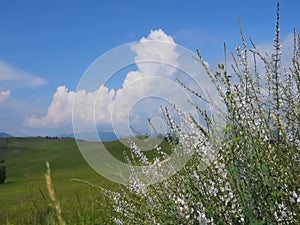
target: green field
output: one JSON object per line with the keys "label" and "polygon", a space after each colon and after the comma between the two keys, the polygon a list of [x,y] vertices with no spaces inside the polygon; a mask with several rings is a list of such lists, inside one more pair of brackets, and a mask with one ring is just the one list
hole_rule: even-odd
{"label": "green field", "polygon": [[[93,210],[92,206],[99,198],[103,200],[101,193],[96,190],[91,190],[87,185],[70,180],[73,178],[83,179],[97,185],[110,189],[116,189],[117,185],[105,179],[92,170],[84,160],[81,155],[77,147],[75,140],[70,138],[62,139],[49,139],[36,137],[34,138],[4,138],[0,139],[0,159],[4,159],[7,170],[7,176],[5,184],[0,185],[0,224],[10,224],[31,223],[30,220],[35,220],[35,217],[47,217],[47,214],[52,210],[46,189],[44,175],[46,169],[45,162],[48,160],[51,166],[53,182],[58,196],[62,203],[62,206],[65,216],[75,220],[73,213],[80,217],[85,217],[94,210],[101,210],[101,205],[98,204]],[[115,155],[121,158],[125,149],[118,141],[105,144],[107,147],[113,150]],[[25,220],[20,221],[21,217]],[[37,225],[40,222],[36,221]]]}
{"label": "green field", "polygon": [[[7,177],[5,183],[0,186],[0,224],[49,224],[54,218],[54,210],[51,204],[46,188],[44,175],[46,171],[45,161],[48,161],[51,166],[52,178],[55,188],[57,196],[61,202],[63,214],[68,224],[103,224],[107,223],[107,218],[110,216],[107,203],[107,199],[100,191],[85,184],[72,180],[73,178],[85,180],[93,184],[112,190],[118,190],[118,185],[106,179],[99,175],[93,170],[89,166],[84,160],[76,144],[75,140],[71,138],[59,139],[49,139],[40,137],[24,138],[12,138],[0,138],[0,159],[4,159],[7,170]],[[130,151],[125,146],[118,141],[103,143],[115,158],[124,161],[124,152]],[[153,152],[149,151],[149,154],[153,156]],[[165,147],[168,144],[164,142]]]}
{"label": "green field", "polygon": [[[45,162],[49,161],[52,171],[52,177],[58,197],[61,200],[66,216],[74,217],[71,213],[81,207],[87,211],[92,210],[89,206],[93,197],[99,197],[96,191],[91,192],[89,188],[85,185],[71,180],[73,178],[77,178],[89,181],[95,184],[110,188],[115,185],[97,174],[91,169],[83,159],[77,147],[74,139],[50,139],[35,137],[37,138],[9,138],[1,139],[0,148],[0,158],[5,160],[5,165],[7,168],[7,176],[5,184],[0,185],[0,224],[5,224],[38,223],[44,220],[52,210],[46,189],[44,175],[46,169]],[[86,213],[82,211],[75,214]],[[76,208],[71,210],[70,206]]]}

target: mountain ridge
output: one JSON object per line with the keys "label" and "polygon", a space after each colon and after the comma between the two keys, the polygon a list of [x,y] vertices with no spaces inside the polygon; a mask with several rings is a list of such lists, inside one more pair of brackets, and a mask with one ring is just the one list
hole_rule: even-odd
{"label": "mountain ridge", "polygon": [[4,132],[0,132],[0,138],[2,138],[13,137],[13,136],[9,134]]}

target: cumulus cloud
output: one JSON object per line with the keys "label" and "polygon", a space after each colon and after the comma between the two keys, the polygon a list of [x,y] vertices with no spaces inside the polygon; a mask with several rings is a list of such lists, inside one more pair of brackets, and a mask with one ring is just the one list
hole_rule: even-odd
{"label": "cumulus cloud", "polygon": [[72,107],[73,101],[75,94],[75,92],[71,91],[69,92],[67,88],[65,86],[61,86],[59,87],[58,87],[53,97],[52,103],[50,105],[48,109],[47,115],[41,118],[37,118],[36,116],[31,116],[30,118],[26,119],[26,124],[27,124],[32,127],[47,126],[52,124],[53,125],[61,125],[70,122],[70,116],[72,112]]}
{"label": "cumulus cloud", "polygon": [[0,104],[4,102],[10,97],[11,91],[9,90],[5,90],[7,91],[0,91]]}
{"label": "cumulus cloud", "polygon": [[[153,80],[147,80],[150,82],[140,82],[136,85],[132,84],[142,78],[151,77],[157,77],[168,78],[173,75],[178,65],[178,60],[179,54],[176,50],[176,45],[172,37],[169,36],[160,29],[151,31],[147,37],[143,37],[139,42],[131,45],[131,49],[135,54],[134,60],[138,69],[135,71],[131,71],[127,74],[121,89],[116,90],[110,89],[102,85],[98,89],[89,92],[85,90],[70,91],[64,86],[58,87],[48,108],[47,114],[43,117],[32,116],[26,119],[25,123],[30,127],[49,126],[60,126],[71,123],[72,113],[73,110],[73,116],[85,123],[90,124],[95,122],[98,124],[105,124],[110,123],[114,104],[119,107],[114,107],[115,119],[120,122],[126,121],[129,111],[125,108],[132,107],[136,100],[137,96],[142,96],[149,95],[156,88],[156,95],[163,94],[164,96],[167,88],[158,87]],[[77,106],[72,109],[75,96]],[[168,95],[174,95],[170,89]],[[154,40],[160,42],[150,42]]]}
{"label": "cumulus cloud", "polygon": [[[107,88],[104,84],[99,85],[100,87],[89,91],[85,90],[70,91],[66,86],[59,86],[53,96],[52,101],[48,108],[47,113],[41,117],[34,115],[26,119],[25,124],[30,127],[55,127],[59,128],[67,126],[71,128],[72,122],[72,114],[74,119],[81,122],[82,129],[91,127],[91,124],[102,125],[109,127],[113,121],[117,133],[128,133],[128,122],[130,117],[130,122],[137,123],[142,119],[147,122],[148,115],[156,117],[159,107],[154,108],[152,107],[161,105],[163,101],[156,102],[156,105],[152,101],[145,101],[145,99],[157,96],[161,97],[166,101],[180,103],[186,111],[191,110],[192,107],[185,105],[188,98],[175,80],[178,76],[178,68],[188,75],[181,77],[183,82],[194,90],[198,91],[197,84],[204,93],[208,92],[210,97],[214,99],[217,105],[219,104],[217,91],[204,71],[199,62],[192,59],[192,55],[185,50],[179,48],[173,39],[160,29],[151,31],[147,37],[141,38],[139,42],[135,43],[130,46],[131,51],[135,53],[134,60],[137,69],[127,73],[121,88],[115,90]],[[290,60],[292,51],[293,41],[292,34],[282,40],[283,48],[282,56],[284,65]],[[269,43],[256,46],[263,52],[272,52],[272,43]],[[135,106],[139,104],[139,100],[144,101],[145,104],[140,104],[140,108]],[[264,71],[263,65],[259,65],[259,70]],[[2,96],[4,93],[0,95],[0,103]],[[232,62],[228,60],[229,65]],[[73,104],[76,99],[76,105]],[[4,78],[0,76],[0,80]]]}
{"label": "cumulus cloud", "polygon": [[16,85],[16,84],[28,87],[32,87],[32,88],[40,86],[46,83],[46,81],[42,78],[31,74],[22,70],[15,68],[6,62],[0,60],[0,81],[3,82],[11,82],[8,84],[12,85]]}
{"label": "cumulus cloud", "polygon": [[[48,108],[47,114],[43,117],[39,118],[35,116],[30,116],[32,117],[26,119],[25,124],[26,124],[32,127],[48,126],[53,127],[66,125],[71,124],[73,104],[75,96],[76,95],[77,100],[80,107],[75,108],[73,112],[75,116],[90,123],[94,123],[95,119],[98,122],[105,123],[111,109],[111,106],[113,102],[114,90],[110,90],[106,87],[102,86],[97,90],[93,92],[88,92],[84,90],[80,90],[76,93],[73,91],[69,91],[67,87],[63,86],[59,86],[53,96],[52,102]],[[99,112],[94,119],[94,109],[96,107],[95,111]],[[99,95],[99,91],[101,91],[101,95]],[[96,104],[97,101],[101,104]]]}
{"label": "cumulus cloud", "polygon": [[129,84],[137,79],[143,78],[148,76],[152,76],[169,77],[175,72],[178,65],[178,60],[179,54],[176,50],[176,44],[171,36],[169,36],[160,29],[158,30],[151,30],[148,37],[143,37],[138,43],[131,45],[131,50],[137,54],[134,58],[136,64],[138,68],[138,71],[132,71],[128,73],[125,80],[123,84],[123,88]]}

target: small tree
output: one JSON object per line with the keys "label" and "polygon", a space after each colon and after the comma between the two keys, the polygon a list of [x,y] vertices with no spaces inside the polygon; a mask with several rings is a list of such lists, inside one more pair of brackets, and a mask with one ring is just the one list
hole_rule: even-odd
{"label": "small tree", "polygon": [[[6,167],[4,166],[0,166],[0,184],[3,184],[5,182],[6,176]],[[0,160],[0,164],[1,164],[5,162],[4,160]]]}

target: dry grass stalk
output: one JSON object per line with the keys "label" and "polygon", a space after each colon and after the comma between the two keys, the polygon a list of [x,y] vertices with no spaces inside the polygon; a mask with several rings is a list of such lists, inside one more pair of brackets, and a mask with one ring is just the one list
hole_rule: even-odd
{"label": "dry grass stalk", "polygon": [[58,221],[60,225],[65,225],[65,222],[62,216],[61,210],[60,203],[56,198],[56,197],[52,181],[51,176],[50,166],[48,162],[46,162],[47,172],[46,170],[45,176],[46,184],[50,198],[55,208]]}

